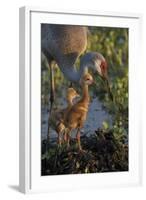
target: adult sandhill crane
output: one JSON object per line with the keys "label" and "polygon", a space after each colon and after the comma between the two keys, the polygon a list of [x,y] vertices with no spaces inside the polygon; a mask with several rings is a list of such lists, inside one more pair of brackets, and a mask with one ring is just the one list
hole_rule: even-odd
{"label": "adult sandhill crane", "polygon": [[107,64],[105,59],[100,53],[94,52],[89,52],[84,55],[81,59],[80,62],[80,67],[78,71],[76,67],[75,63],[78,57],[85,51],[87,44],[87,31],[88,31],[86,27],[73,25],[62,25],[46,24],[42,24],[41,27],[41,49],[44,55],[46,56],[50,70],[50,113],[51,113],[54,100],[54,80],[53,65],[53,61],[55,61],[60,69],[64,75],[65,78],[72,82],[80,83],[79,82],[81,76],[87,68],[91,68],[94,72],[97,72],[100,77],[104,80],[107,86],[109,94],[112,97],[110,90],[109,84],[108,83],[107,68]]}

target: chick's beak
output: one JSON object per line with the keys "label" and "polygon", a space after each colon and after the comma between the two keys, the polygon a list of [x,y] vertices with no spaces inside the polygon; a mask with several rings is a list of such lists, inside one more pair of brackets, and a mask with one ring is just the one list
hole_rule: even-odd
{"label": "chick's beak", "polygon": [[73,97],[73,103],[74,105],[77,101],[79,97],[80,99],[80,95],[78,93],[75,97],[74,99]]}
{"label": "chick's beak", "polygon": [[77,98],[81,96],[79,95],[78,93],[76,96]]}
{"label": "chick's beak", "polygon": [[89,81],[90,86],[91,85],[95,82],[94,81],[93,79]]}

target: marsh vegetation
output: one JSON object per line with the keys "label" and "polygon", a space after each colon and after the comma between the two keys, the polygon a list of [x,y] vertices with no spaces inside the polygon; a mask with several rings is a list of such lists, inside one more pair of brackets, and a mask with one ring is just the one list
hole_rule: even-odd
{"label": "marsh vegetation", "polygon": [[[108,70],[111,89],[115,100],[112,102],[107,93],[102,82],[98,76],[94,77],[97,84],[97,86],[90,87],[90,92],[91,100],[88,117],[82,132],[81,141],[84,151],[82,153],[78,151],[74,137],[72,135],[71,146],[68,150],[65,144],[58,148],[56,144],[56,135],[55,131],[51,130],[51,136],[47,153],[46,149],[47,119],[49,109],[48,105],[49,95],[49,72],[46,68],[46,62],[45,58],[42,59],[41,74],[41,99],[42,105],[41,127],[42,149],[42,175],[65,174],[87,173],[104,172],[128,171],[128,29],[124,28],[93,27],[92,27],[89,27],[88,44],[86,52],[91,51],[96,51],[102,53],[108,62]],[[66,104],[65,93],[69,85],[68,81],[66,80],[58,67],[54,64],[55,75],[56,95],[54,109],[63,108]],[[81,94],[81,89],[74,84],[74,88]],[[77,63],[79,65],[79,59]]]}

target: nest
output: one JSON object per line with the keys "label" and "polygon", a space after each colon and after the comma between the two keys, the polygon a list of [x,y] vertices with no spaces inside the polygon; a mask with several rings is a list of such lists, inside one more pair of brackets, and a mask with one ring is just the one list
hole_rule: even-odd
{"label": "nest", "polygon": [[66,145],[59,147],[55,144],[49,144],[47,153],[45,150],[46,148],[46,140],[42,141],[42,154],[41,171],[42,175],[52,175],[75,174],[90,173],[109,172],[128,171],[128,145],[116,139],[112,131],[113,130],[109,130],[105,131],[99,128],[95,133],[89,136],[85,135],[81,136],[81,143],[84,150],[83,152],[79,152],[77,146],[75,139],[72,139],[70,148],[67,149]]}

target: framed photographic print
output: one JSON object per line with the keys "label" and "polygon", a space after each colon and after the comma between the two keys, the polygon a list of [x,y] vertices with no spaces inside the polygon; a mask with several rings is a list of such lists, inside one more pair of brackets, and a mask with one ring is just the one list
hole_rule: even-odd
{"label": "framed photographic print", "polygon": [[[52,11],[48,9],[24,7],[20,9],[20,191],[26,193],[68,190],[81,188],[88,189],[103,187],[110,187],[140,185],[142,173],[141,142],[141,131],[140,127],[141,117],[141,104],[138,102],[141,96],[140,79],[141,57],[140,59],[141,43],[141,15],[137,14],[124,14],[120,13],[71,11]],[[138,71],[135,69],[139,67]]]}

